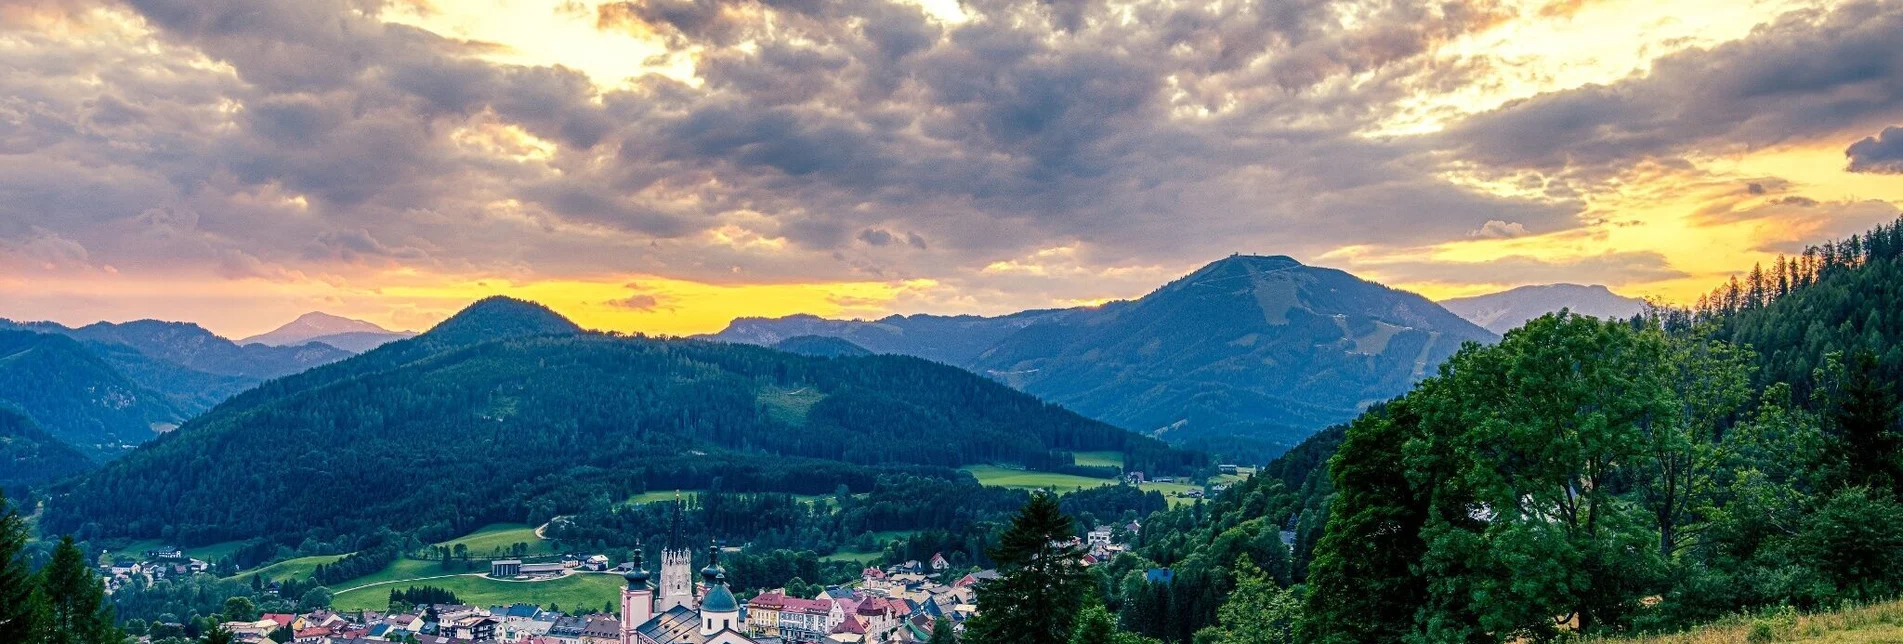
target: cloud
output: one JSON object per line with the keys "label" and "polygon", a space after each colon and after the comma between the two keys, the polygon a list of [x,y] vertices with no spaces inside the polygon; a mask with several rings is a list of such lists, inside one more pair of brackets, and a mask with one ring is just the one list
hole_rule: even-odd
{"label": "cloud", "polygon": [[1805,140],[1895,117],[1903,99],[1903,59],[1894,44],[1903,37],[1903,4],[1892,2],[1847,2],[1827,11],[1793,11],[1759,27],[1743,39],[1708,48],[1688,49],[1654,61],[1649,72],[1618,82],[1538,95],[1465,119],[1440,136],[1441,145],[1468,160],[1504,168],[1594,173],[1647,159],[1680,155],[1693,149],[1738,150]]}
{"label": "cloud", "polygon": [[1847,148],[1845,154],[1849,159],[1848,170],[1854,172],[1880,174],[1903,174],[1903,127],[1887,127],[1877,135],[1861,139]]}
{"label": "cloud", "polygon": [[1517,222],[1508,222],[1497,220],[1490,220],[1470,234],[1471,237],[1490,239],[1506,239],[1524,236],[1528,233],[1524,225]]}
{"label": "cloud", "polygon": [[[127,0],[80,12],[35,2],[35,20],[0,23],[0,96],[0,238],[17,245],[45,230],[86,250],[90,262],[161,274],[194,270],[228,279],[322,275],[346,284],[398,268],[521,281],[645,274],[723,284],[932,279],[934,306],[1086,300],[1139,292],[1166,276],[1236,250],[1316,256],[1347,246],[1415,248],[1471,239],[1534,236],[1584,229],[1596,181],[1640,160],[1751,149],[1896,122],[1899,4],[1866,2],[1786,15],[1735,42],[1669,55],[1627,80],[1538,95],[1459,120],[1439,135],[1374,135],[1424,93],[1445,94],[1484,84],[1499,58],[1448,45],[1533,13],[1568,16],[1589,2],[1554,1],[1539,9],[1497,0],[1096,1],[972,0],[958,4],[965,20],[942,21],[908,0],[633,0],[559,8],[606,37],[664,44],[666,52],[628,63],[626,78],[598,78],[506,48],[382,19],[393,7],[371,0],[263,3],[240,0]],[[1065,270],[1005,275],[985,269],[1057,247],[1078,249]],[[1638,258],[1593,270],[1667,276]],[[48,21],[86,21],[89,38],[68,38]],[[1507,191],[1466,179],[1525,174]],[[1785,197],[1775,176],[1747,180]]]}

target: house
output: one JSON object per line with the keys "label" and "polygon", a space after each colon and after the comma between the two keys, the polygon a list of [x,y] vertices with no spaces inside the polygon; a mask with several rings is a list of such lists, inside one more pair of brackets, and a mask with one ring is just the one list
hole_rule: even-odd
{"label": "house", "polygon": [[950,564],[941,553],[935,553],[931,558],[929,562],[930,568],[935,572],[942,572],[950,568]]}
{"label": "house", "polygon": [[1165,476],[1163,477],[1156,477],[1153,481],[1157,483],[1174,483],[1176,478],[1172,477]]}
{"label": "house", "polygon": [[492,617],[476,615],[471,615],[457,620],[442,627],[438,632],[449,637],[476,642],[497,642],[497,628],[501,621]]}
{"label": "house", "polygon": [[491,562],[491,572],[489,576],[499,578],[509,578],[517,576],[521,574],[522,561],[513,559],[506,559],[504,560],[495,560]]}
{"label": "house", "polygon": [[1229,475],[1234,475],[1238,473],[1238,467],[1233,464],[1219,464],[1218,467],[1219,473]]}
{"label": "house", "polygon": [[598,554],[587,557],[582,563],[580,567],[584,570],[593,571],[607,571],[610,561],[605,555]]}
{"label": "house", "polygon": [[1087,532],[1086,542],[1091,546],[1107,546],[1111,544],[1112,540],[1112,530],[1107,526],[1102,526]]}
{"label": "house", "polygon": [[608,616],[595,616],[587,619],[581,634],[581,641],[587,644],[618,644],[621,640],[620,621],[616,618]]}
{"label": "house", "polygon": [[1145,482],[1145,474],[1141,471],[1131,471],[1126,474],[1126,478],[1130,484],[1139,485]]}

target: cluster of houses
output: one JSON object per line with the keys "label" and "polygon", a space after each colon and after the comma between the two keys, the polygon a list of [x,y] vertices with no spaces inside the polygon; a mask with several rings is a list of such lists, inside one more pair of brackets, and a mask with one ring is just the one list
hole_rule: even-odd
{"label": "cluster of houses", "polygon": [[113,591],[135,578],[142,578],[147,582],[170,578],[186,578],[212,569],[209,562],[187,556],[180,550],[173,548],[160,548],[145,551],[140,558],[136,558],[120,555],[99,564],[98,571],[104,579],[107,592]]}
{"label": "cluster of houses", "polygon": [[[959,631],[976,612],[976,587],[998,576],[994,570],[958,574],[942,555],[883,568],[867,567],[856,583],[826,588],[812,597],[799,597],[781,589],[764,592],[743,603],[733,597],[716,547],[709,551],[709,562],[695,580],[688,550],[674,545],[664,549],[660,574],[650,577],[639,558],[618,568],[627,583],[621,594],[619,615],[570,615],[527,604],[482,608],[466,605],[430,605],[399,613],[314,611],[306,614],[267,614],[256,620],[223,624],[241,643],[264,644],[291,634],[290,644],[653,644],[917,644],[929,640],[934,629],[946,625]],[[1127,548],[1117,541],[1142,529],[1134,521],[1126,526],[1098,526],[1072,544],[1086,549],[1085,565],[1108,561]],[[592,570],[606,569],[606,558],[591,558],[543,570],[511,559],[492,563],[492,576],[515,579],[560,573],[579,567]]]}
{"label": "cluster of houses", "polygon": [[941,555],[936,555],[927,563],[913,561],[883,569],[871,566],[863,571],[860,582],[852,586],[827,588],[815,597],[805,598],[789,595],[782,589],[760,594],[746,603],[747,631],[759,642],[774,638],[789,644],[880,644],[925,642],[941,617],[958,630],[976,611],[975,586],[996,576],[995,571],[980,571],[944,583],[950,566]]}

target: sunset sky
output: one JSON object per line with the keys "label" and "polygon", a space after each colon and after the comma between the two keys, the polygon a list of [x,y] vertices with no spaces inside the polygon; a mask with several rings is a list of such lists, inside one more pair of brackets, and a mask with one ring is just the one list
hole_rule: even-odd
{"label": "sunset sky", "polygon": [[424,328],[476,298],[497,293],[537,299],[593,328],[680,334],[715,331],[739,315],[878,316],[893,312],[995,313],[1134,297],[1229,253],[1284,254],[1439,298],[1552,282],[1603,283],[1627,295],[1687,300],[1754,262],[1895,218],[1903,201],[1903,3],[1763,0],[628,0],[125,0],[0,0],[0,317],[80,323],[148,317],[192,321],[234,338],[266,330],[315,309],[401,328]]}

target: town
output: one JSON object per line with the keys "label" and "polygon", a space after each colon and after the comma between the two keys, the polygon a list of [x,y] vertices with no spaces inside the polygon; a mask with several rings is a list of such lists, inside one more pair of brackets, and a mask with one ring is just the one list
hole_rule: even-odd
{"label": "town", "polygon": [[[531,583],[587,574],[620,575],[627,583],[616,613],[577,611],[519,603],[483,607],[460,603],[408,602],[420,593],[392,590],[389,609],[350,611],[325,608],[300,612],[266,613],[218,624],[235,641],[256,644],[489,644],[898,644],[927,642],[938,627],[961,633],[963,623],[977,613],[976,587],[999,576],[993,569],[955,570],[943,555],[883,567],[867,566],[855,582],[829,586],[807,598],[778,587],[742,601],[735,598],[718,561],[723,553],[741,549],[711,545],[705,554],[706,567],[691,573],[693,555],[676,537],[663,549],[661,570],[650,576],[636,549],[636,560],[611,566],[607,555],[566,555],[531,564],[520,559],[490,560],[488,578]],[[142,576],[146,582],[207,572],[211,564],[172,547],[145,551],[143,560],[121,557],[98,566],[109,591]],[[1142,529],[1139,523],[1097,526],[1082,537],[1055,544],[1080,549],[1085,567],[1104,562],[1128,550],[1127,542]],[[141,642],[184,631],[184,624],[150,624]],[[1166,569],[1150,571],[1152,576],[1169,574]],[[280,582],[268,582],[273,593]]]}

